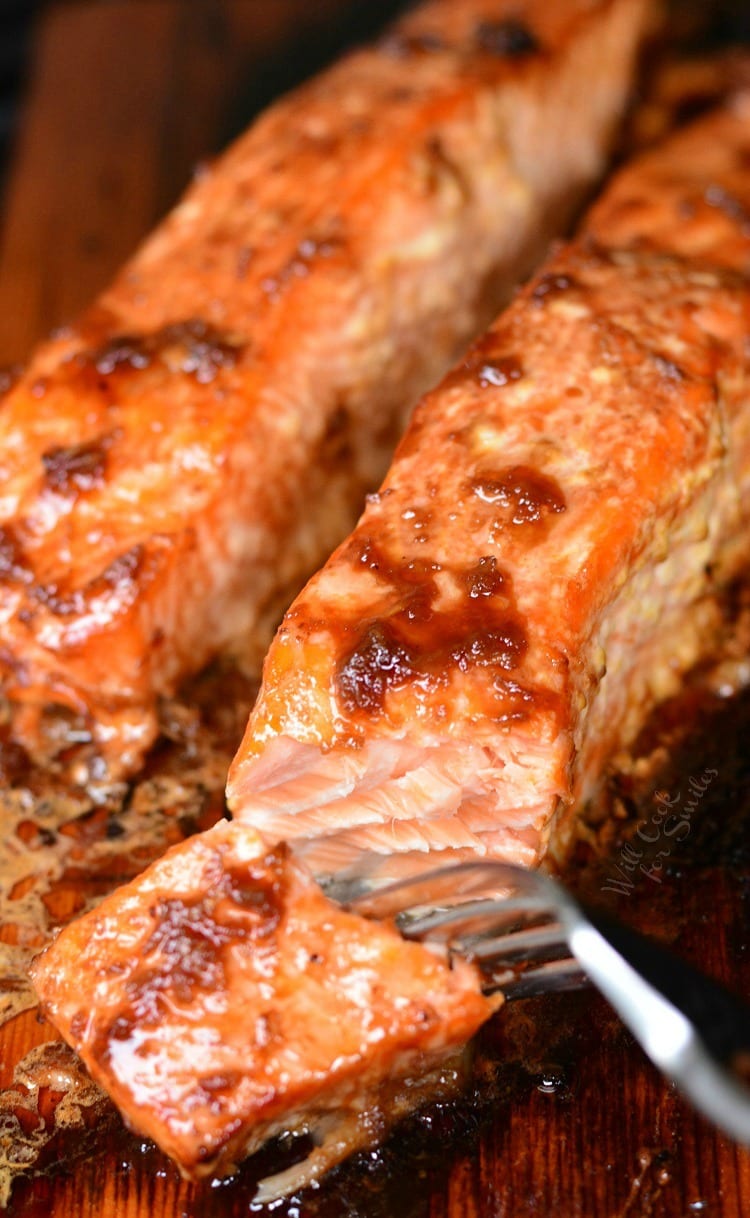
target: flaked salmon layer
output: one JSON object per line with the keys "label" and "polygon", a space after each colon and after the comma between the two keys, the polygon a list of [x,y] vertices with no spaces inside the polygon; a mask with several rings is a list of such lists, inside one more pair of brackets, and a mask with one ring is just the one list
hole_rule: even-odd
{"label": "flaked salmon layer", "polygon": [[750,103],[744,96],[621,171],[599,200],[576,241],[558,252],[452,373],[418,407],[386,479],[354,530],[288,611],[267,658],[262,691],[230,774],[229,799],[234,816],[290,843],[319,876],[353,864],[366,849],[416,860],[428,852],[499,857],[529,865],[540,861],[555,825],[564,844],[571,810],[593,795],[610,758],[633,740],[646,715],[714,645],[721,591],[747,558],[750,509],[750,287]]}
{"label": "flaked salmon layer", "polygon": [[[476,969],[404,940],[391,925],[369,922],[332,905],[282,846],[271,850],[249,826],[224,822],[173,849],[135,881],[108,897],[99,908],[65,929],[33,965],[33,977],[45,1011],[134,1128],[155,1141],[191,1177],[226,1173],[267,1139],[281,1132],[310,1133],[319,1145],[301,1174],[293,1172],[295,1187],[310,1181],[345,1155],[381,1140],[390,1122],[431,1094],[447,1095],[459,1086],[461,1048],[499,1003],[482,995]],[[285,1188],[287,1177],[266,1186],[266,1195]]]}
{"label": "flaked salmon layer", "polygon": [[40,761],[55,745],[43,730],[48,709],[63,707],[80,718],[113,775],[134,770],[157,732],[156,701],[219,652],[234,650],[257,662],[286,603],[357,518],[365,491],[378,484],[411,404],[451,363],[568,222],[581,197],[601,173],[631,77],[634,53],[643,31],[647,0],[573,0],[561,6],[534,0],[436,0],[409,15],[372,49],[359,51],[274,106],[212,167],[205,169],[184,199],[81,321],[38,351],[0,410],[0,680],[17,736]]}

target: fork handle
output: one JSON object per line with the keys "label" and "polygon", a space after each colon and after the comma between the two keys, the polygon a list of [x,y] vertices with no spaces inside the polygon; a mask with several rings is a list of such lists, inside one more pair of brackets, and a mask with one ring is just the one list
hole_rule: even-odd
{"label": "fork handle", "polygon": [[640,975],[689,1020],[709,1053],[721,1063],[732,1068],[746,1069],[750,1055],[750,1005],[666,948],[599,912],[586,908],[585,913],[591,924]]}
{"label": "fork handle", "polygon": [[750,1009],[741,1001],[660,946],[621,926],[595,911],[585,913],[571,903],[566,912],[569,945],[590,978],[615,1008],[653,1062],[691,1099],[696,1108],[737,1141],[750,1145],[750,1088],[740,1081],[735,1070],[747,1063],[750,1038]]}

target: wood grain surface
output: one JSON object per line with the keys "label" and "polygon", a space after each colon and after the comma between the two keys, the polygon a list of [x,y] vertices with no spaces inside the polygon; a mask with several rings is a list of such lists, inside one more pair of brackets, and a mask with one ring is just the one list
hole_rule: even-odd
{"label": "wood grain surface", "polygon": [[[97,291],[179,193],[197,160],[212,155],[266,97],[349,36],[344,0],[132,1],[51,6],[37,33],[33,74],[5,203],[0,250],[0,364],[22,360],[39,337],[74,314]],[[402,1126],[379,1152],[345,1165],[318,1190],[271,1208],[288,1218],[665,1218],[749,1218],[750,1156],[710,1129],[649,1066],[602,1000],[590,992],[515,1003],[484,1032],[477,1050],[472,1091],[460,1102],[431,1109]],[[739,992],[750,997],[750,758],[750,696],[728,702],[700,694],[664,711],[643,742],[644,755],[661,757],[665,741],[671,761],[659,774],[664,790],[688,812],[688,834],[678,843],[657,834],[661,868],[644,856],[618,886],[635,815],[654,820],[654,784],[639,784],[637,770],[610,780],[610,806],[619,816],[606,833],[594,823],[569,875],[570,884],[661,938]],[[92,1109],[88,1129],[79,1126],[49,1143],[45,1176],[21,1172],[7,1212],[14,1218],[202,1218],[253,1214],[252,1191],[265,1163],[250,1162],[232,1181],[199,1187],[187,1185],[152,1146],[128,1135],[108,1106]],[[31,1010],[0,1028],[0,1089],[11,1087],[15,1068],[33,1046],[56,1038]],[[25,1131],[48,1118],[59,1097],[53,1084],[42,1092]],[[699,800],[691,799],[691,781],[711,768],[719,776]],[[86,877],[69,880],[66,899],[73,902]]]}
{"label": "wood grain surface", "polygon": [[216,154],[274,95],[320,65],[354,38],[364,36],[397,6],[392,0],[380,0],[369,14],[343,0],[123,0],[51,4],[37,28],[31,76],[0,227],[0,366],[25,359],[34,342],[71,318],[92,299],[181,193],[202,160]]}

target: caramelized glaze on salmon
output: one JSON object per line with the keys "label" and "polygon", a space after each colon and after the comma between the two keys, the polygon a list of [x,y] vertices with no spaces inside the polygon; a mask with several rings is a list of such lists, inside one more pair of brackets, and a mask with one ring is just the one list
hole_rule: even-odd
{"label": "caramelized glaze on salmon", "polygon": [[60,734],[43,729],[61,707],[77,718],[76,738],[88,732],[112,775],[134,770],[157,732],[157,700],[219,652],[234,648],[256,658],[293,593],[353,524],[366,490],[378,485],[408,409],[486,323],[602,171],[613,129],[625,101],[647,0],[521,0],[435,0],[409,15],[373,48],[356,53],[270,109],[215,166],[203,173],[182,202],[87,314],[61,337],[41,348],[0,409],[0,677],[17,736],[39,760],[55,749]]}
{"label": "caramelized glaze on salmon", "polygon": [[499,1003],[481,995],[478,972],[464,961],[448,962],[381,923],[370,923],[331,904],[283,847],[270,850],[250,827],[225,823],[175,848],[137,880],[107,898],[99,908],[66,929],[33,966],[44,1009],[136,1129],[154,1139],[192,1177],[229,1172],[238,1161],[277,1132],[311,1133],[319,1144],[301,1174],[293,1172],[295,1188],[312,1179],[350,1152],[379,1140],[398,1112],[433,1094],[449,1094],[461,1078],[457,1053]]}
{"label": "caramelized glaze on salmon", "polygon": [[272,839],[285,839],[321,875],[356,862],[363,849],[392,854],[487,855],[533,865],[544,855],[555,819],[563,841],[570,810],[589,798],[614,752],[630,743],[647,713],[712,646],[718,593],[747,555],[750,505],[750,286],[750,108],[746,96],[622,171],[598,203],[578,240],[557,253],[447,379],[419,405],[380,493],[372,496],[356,529],[290,608],[266,661],[263,688],[229,779],[232,813]]}

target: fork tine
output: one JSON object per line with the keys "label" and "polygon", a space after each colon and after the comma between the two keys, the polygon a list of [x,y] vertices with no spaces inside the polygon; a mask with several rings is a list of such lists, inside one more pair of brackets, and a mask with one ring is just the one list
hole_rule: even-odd
{"label": "fork tine", "polygon": [[[326,893],[333,899],[364,914],[379,917],[388,917],[421,905],[433,906],[455,902],[458,897],[480,893],[485,899],[506,897],[508,892],[521,888],[537,897],[540,881],[538,877],[527,879],[518,868],[491,860],[481,860],[449,864],[395,879],[388,877],[388,868],[392,861],[386,856],[373,856],[363,860],[357,871],[328,878],[324,885]],[[385,882],[379,882],[379,872],[385,872]]]}
{"label": "fork tine", "polygon": [[558,949],[566,945],[566,955],[570,954],[565,941],[565,932],[557,921],[541,927],[536,927],[475,940],[461,940],[456,947],[480,962],[488,962],[494,959],[508,960],[528,958],[552,948]]}
{"label": "fork tine", "polygon": [[519,972],[509,970],[493,975],[488,979],[487,992],[497,989],[501,990],[507,1001],[584,988],[590,984],[588,977],[576,959],[570,957],[563,960],[556,960]]}
{"label": "fork tine", "polygon": [[[473,959],[482,970],[486,992],[502,989],[507,1000],[558,990],[579,988],[589,982],[578,961],[569,955],[561,896],[556,884],[547,877],[492,860],[478,860],[439,867],[396,878],[388,875],[388,862],[375,856],[353,874],[335,878],[328,894],[365,915],[379,917],[395,916],[402,933],[409,939],[441,939],[450,950]],[[523,922],[552,918],[541,925],[523,926]],[[565,951],[564,956],[550,961],[548,955]]]}
{"label": "fork tine", "polygon": [[530,896],[498,900],[479,900],[462,903],[458,905],[433,909],[423,913],[406,910],[397,916],[397,922],[402,932],[408,937],[418,937],[440,931],[444,928],[453,930],[463,922],[492,914],[492,931],[497,934],[501,922],[516,921],[520,916],[535,917],[548,913],[548,908],[537,898]]}

